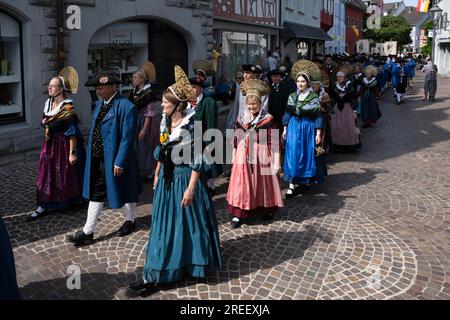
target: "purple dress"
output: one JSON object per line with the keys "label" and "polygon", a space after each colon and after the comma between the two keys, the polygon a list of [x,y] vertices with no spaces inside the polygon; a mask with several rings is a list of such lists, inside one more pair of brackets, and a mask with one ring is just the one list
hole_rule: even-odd
{"label": "purple dress", "polygon": [[[49,139],[44,139],[40,154],[37,175],[37,205],[45,209],[63,209],[82,202],[82,191],[86,153],[85,151],[83,137],[77,125],[77,121],[67,120],[54,125],[51,129],[49,135]],[[75,165],[71,165],[69,161],[70,147],[70,137],[77,137],[77,156],[78,160]],[[48,100],[44,112],[44,117],[50,117],[52,113],[49,108],[50,103]],[[70,100],[65,100],[59,108],[72,103]]]}

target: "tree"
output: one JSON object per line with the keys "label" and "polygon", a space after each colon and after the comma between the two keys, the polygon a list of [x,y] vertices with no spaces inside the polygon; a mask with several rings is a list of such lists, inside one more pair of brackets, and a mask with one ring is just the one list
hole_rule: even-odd
{"label": "tree", "polygon": [[420,49],[423,56],[431,56],[432,51],[432,47],[433,39],[430,37],[428,37],[429,31],[431,31],[433,28],[433,21],[428,21],[423,25],[424,31],[425,29],[425,34],[427,37],[427,44],[423,47]]}
{"label": "tree", "polygon": [[411,34],[412,28],[406,19],[402,17],[394,16],[383,16],[381,19],[381,29],[371,29],[367,30],[365,36],[367,39],[371,39],[378,43],[381,43],[389,41],[397,41],[398,47],[401,47],[405,45],[412,43]]}

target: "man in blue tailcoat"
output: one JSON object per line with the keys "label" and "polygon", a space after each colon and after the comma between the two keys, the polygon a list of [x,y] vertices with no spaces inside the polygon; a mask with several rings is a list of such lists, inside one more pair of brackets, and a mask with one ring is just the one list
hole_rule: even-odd
{"label": "man in blue tailcoat", "polygon": [[99,74],[87,82],[85,86],[96,87],[96,93],[100,99],[96,104],[87,147],[87,154],[83,192],[83,198],[90,200],[89,204],[87,221],[83,229],[67,239],[76,245],[87,245],[93,243],[95,229],[103,208],[104,201],[108,200],[109,208],[116,209],[125,208],[125,217],[126,221],[118,231],[118,235],[122,237],[131,234],[135,229],[135,214],[136,204],[142,189],[139,177],[137,156],[135,146],[135,138],[137,134],[137,107],[118,93],[118,86],[121,81],[115,74],[106,72]]}

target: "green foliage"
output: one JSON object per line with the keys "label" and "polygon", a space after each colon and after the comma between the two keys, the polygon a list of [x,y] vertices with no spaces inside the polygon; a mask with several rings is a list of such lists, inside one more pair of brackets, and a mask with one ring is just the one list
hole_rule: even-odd
{"label": "green foliage", "polygon": [[409,24],[406,19],[402,17],[392,16],[383,16],[381,20],[381,29],[373,29],[366,31],[365,38],[374,40],[375,42],[380,43],[390,41],[397,41],[399,47],[412,43],[411,34],[412,28]]}
{"label": "green foliage", "polygon": [[[427,44],[423,47],[421,49],[421,53],[424,55],[429,55],[431,56],[432,51],[432,47],[433,39],[430,37],[428,37]],[[433,22],[431,21],[427,21],[423,26],[426,35],[428,36],[429,31],[432,31],[433,27]]]}

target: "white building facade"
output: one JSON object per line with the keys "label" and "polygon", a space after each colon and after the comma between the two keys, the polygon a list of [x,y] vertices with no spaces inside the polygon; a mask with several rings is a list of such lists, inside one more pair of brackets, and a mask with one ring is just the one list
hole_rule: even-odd
{"label": "white building facade", "polygon": [[346,0],[335,0],[334,5],[335,6],[334,11],[334,21],[332,29],[329,30],[328,33],[334,40],[325,42],[325,54],[341,54],[345,52],[345,39],[346,35],[345,16],[345,6],[350,1]]}
{"label": "white building facade", "polygon": [[436,38],[434,50],[434,57],[435,63],[438,67],[439,71],[439,74],[446,76],[450,76],[450,21],[449,23],[450,15],[450,0],[439,1],[438,6],[443,10],[439,21],[436,28]]}

